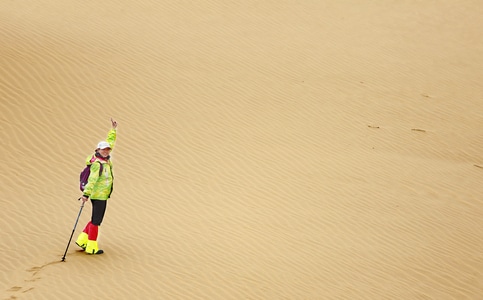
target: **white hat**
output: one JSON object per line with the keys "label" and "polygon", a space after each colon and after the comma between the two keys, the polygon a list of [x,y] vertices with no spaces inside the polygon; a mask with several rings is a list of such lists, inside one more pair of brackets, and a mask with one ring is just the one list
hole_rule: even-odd
{"label": "white hat", "polygon": [[98,149],[102,149],[111,148],[110,144],[109,143],[105,141],[100,141],[102,142],[99,142],[97,147]]}

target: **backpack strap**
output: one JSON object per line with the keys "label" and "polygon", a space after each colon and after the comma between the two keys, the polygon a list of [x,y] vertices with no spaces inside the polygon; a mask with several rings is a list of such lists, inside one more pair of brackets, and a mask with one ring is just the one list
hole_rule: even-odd
{"label": "backpack strap", "polygon": [[99,161],[98,161],[100,165],[99,174],[99,176],[101,176],[103,171],[103,164]]}
{"label": "backpack strap", "polygon": [[[97,159],[97,161],[100,165],[99,174],[99,176],[101,176],[103,171],[103,164],[99,161]],[[91,164],[96,162],[96,157],[94,156],[93,156],[90,161]]]}

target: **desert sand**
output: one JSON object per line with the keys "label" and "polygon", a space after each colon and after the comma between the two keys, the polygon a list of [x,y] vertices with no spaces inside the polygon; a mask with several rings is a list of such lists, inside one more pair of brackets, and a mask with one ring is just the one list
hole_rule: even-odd
{"label": "desert sand", "polygon": [[[0,299],[483,299],[483,2],[474,0],[420,1],[212,1],[63,1],[0,1],[0,195]],[[119,122],[117,145],[113,153],[115,185],[100,232],[99,244],[106,254],[87,256],[71,241],[65,262],[60,262],[80,210],[78,180],[85,159],[110,129],[110,116]],[[90,202],[83,209],[74,239],[91,216]]]}

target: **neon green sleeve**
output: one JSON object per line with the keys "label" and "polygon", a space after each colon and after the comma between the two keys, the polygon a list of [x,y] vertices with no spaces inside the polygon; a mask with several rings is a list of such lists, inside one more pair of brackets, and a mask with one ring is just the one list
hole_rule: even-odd
{"label": "neon green sleeve", "polygon": [[113,149],[114,149],[117,133],[116,129],[111,129],[108,133],[108,135],[106,140],[110,145],[112,150]]}

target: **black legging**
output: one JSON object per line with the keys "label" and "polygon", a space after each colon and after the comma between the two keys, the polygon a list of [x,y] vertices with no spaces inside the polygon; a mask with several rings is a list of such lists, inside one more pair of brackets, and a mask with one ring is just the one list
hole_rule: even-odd
{"label": "black legging", "polygon": [[107,204],[107,200],[99,200],[91,199],[92,207],[92,211],[91,222],[92,224],[97,226],[101,225],[106,210]]}

